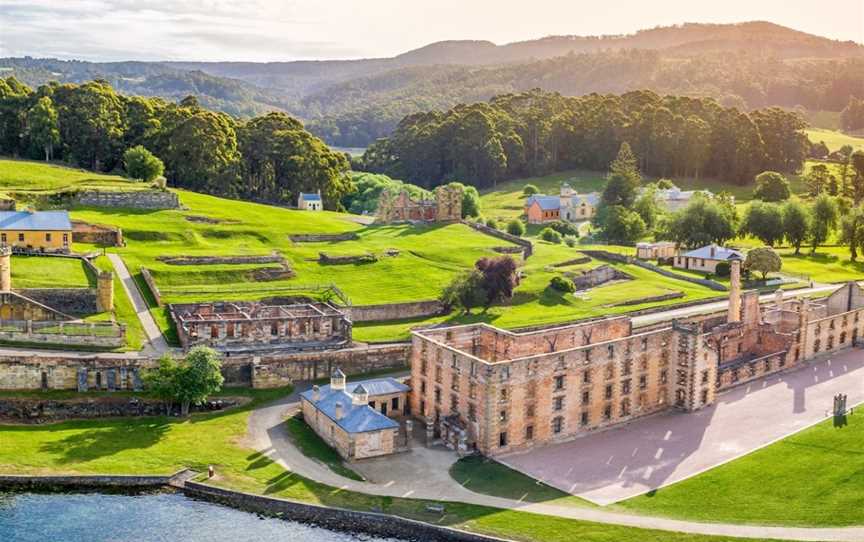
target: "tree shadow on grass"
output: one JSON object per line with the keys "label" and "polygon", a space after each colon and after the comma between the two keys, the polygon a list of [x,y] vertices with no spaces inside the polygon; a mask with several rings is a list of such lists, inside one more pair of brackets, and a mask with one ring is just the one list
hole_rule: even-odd
{"label": "tree shadow on grass", "polygon": [[170,423],[164,419],[154,419],[141,423],[125,420],[106,426],[83,429],[57,441],[47,442],[41,445],[40,452],[56,456],[58,464],[65,464],[85,462],[111,456],[123,451],[145,449],[153,446],[161,440],[169,429]]}

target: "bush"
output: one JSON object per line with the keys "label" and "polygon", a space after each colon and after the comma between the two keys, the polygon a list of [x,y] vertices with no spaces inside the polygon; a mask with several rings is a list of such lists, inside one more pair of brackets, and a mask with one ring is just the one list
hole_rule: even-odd
{"label": "bush", "polygon": [[564,242],[567,246],[572,248],[576,246],[578,242],[578,237],[568,235],[564,237]]}
{"label": "bush", "polygon": [[569,222],[559,220],[552,223],[548,226],[553,229],[559,233],[563,236],[571,235],[574,236],[579,236],[579,231],[576,225]]}
{"label": "bush", "polygon": [[715,272],[718,277],[729,277],[731,273],[731,265],[727,262],[719,262],[715,268]]}
{"label": "bush", "polygon": [[540,233],[540,237],[545,241],[558,244],[562,243],[562,237],[560,233],[550,227],[548,227],[543,229]]}
{"label": "bush", "polygon": [[523,191],[523,195],[527,197],[529,197],[538,193],[539,193],[539,190],[537,186],[532,184],[528,184],[524,186]]}
{"label": "bush", "polygon": [[508,222],[506,230],[509,234],[520,237],[524,235],[526,230],[524,224],[519,219],[513,219]]}
{"label": "bush", "polygon": [[561,276],[554,276],[550,281],[549,286],[553,289],[560,292],[565,293],[573,293],[575,290],[575,286],[573,282],[569,279]]}
{"label": "bush", "polygon": [[162,161],[143,146],[139,145],[127,150],[123,156],[124,168],[129,178],[142,180],[146,182],[152,182],[164,173],[164,165]]}
{"label": "bush", "polygon": [[490,218],[486,220],[486,226],[493,229],[499,229],[499,225],[495,219]]}

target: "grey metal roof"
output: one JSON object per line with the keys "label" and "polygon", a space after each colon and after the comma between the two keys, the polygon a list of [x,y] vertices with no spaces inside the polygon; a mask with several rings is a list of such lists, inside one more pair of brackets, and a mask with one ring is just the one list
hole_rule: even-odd
{"label": "grey metal roof", "polygon": [[560,208],[560,198],[556,196],[536,195],[531,195],[528,199],[525,206],[531,206],[536,201],[543,210],[555,210]]}
{"label": "grey metal roof", "polygon": [[315,193],[301,193],[301,197],[302,197],[304,201],[319,201],[321,200],[321,196],[319,194]]}
{"label": "grey metal roof", "polygon": [[70,231],[72,228],[68,212],[66,211],[40,211],[36,212],[18,211],[4,211],[0,213],[0,230],[33,231]]}
{"label": "grey metal roof", "polygon": [[[313,404],[316,408],[334,421],[340,427],[349,433],[358,433],[374,431],[399,427],[398,423],[365,404],[359,405],[353,404],[352,395],[342,390],[333,390],[328,384],[319,388],[319,401],[313,401],[314,391],[310,390],[301,393],[301,397]],[[383,395],[392,393],[408,391],[408,387],[391,378],[382,378],[358,382],[355,391],[359,388],[367,391],[370,398],[376,395]],[[337,403],[341,403],[343,415],[338,421],[335,414]]]}
{"label": "grey metal roof", "polygon": [[600,195],[597,193],[589,193],[587,194],[579,194],[572,197],[572,202],[575,204],[582,200],[583,200],[590,205],[595,207],[599,204],[600,200]]}
{"label": "grey metal roof", "polygon": [[[688,252],[682,256],[695,258],[717,260],[727,260],[733,257],[743,258],[742,253],[736,250],[712,245],[708,245]],[[712,256],[711,252],[712,246],[714,249],[714,255]]]}

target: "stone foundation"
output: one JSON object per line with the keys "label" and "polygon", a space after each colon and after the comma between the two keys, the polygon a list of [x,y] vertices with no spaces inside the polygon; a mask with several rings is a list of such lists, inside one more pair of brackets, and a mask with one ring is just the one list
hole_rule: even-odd
{"label": "stone foundation", "polygon": [[83,243],[119,247],[124,245],[122,229],[110,226],[91,224],[83,221],[73,220],[72,223],[73,227],[72,238],[73,243]]}
{"label": "stone foundation", "polygon": [[633,277],[609,265],[602,265],[593,269],[576,273],[565,273],[573,282],[577,290],[584,290],[599,286],[608,282],[619,280],[632,280]]}

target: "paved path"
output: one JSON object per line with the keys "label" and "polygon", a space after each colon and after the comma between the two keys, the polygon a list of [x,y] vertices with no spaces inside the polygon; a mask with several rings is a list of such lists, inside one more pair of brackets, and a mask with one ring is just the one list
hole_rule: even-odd
{"label": "paved path", "polygon": [[[298,408],[299,392],[309,388],[308,384],[298,386],[292,394],[252,412],[249,421],[247,444],[260,451],[287,469],[314,480],[335,487],[374,495],[461,502],[504,509],[511,509],[586,521],[697,534],[749,538],[773,538],[786,540],[859,542],[864,540],[864,527],[830,528],[776,527],[694,522],[608,511],[603,509],[539,503],[532,504],[475,493],[467,490],[449,477],[448,469],[456,459],[455,453],[441,449],[429,449],[417,445],[410,453],[373,460],[365,460],[351,465],[354,469],[367,477],[370,482],[357,482],[337,475],[324,465],[303,455],[288,439],[283,421]],[[812,401],[808,389],[807,401]],[[817,409],[815,403],[809,408]]]}
{"label": "paved path", "polygon": [[755,381],[720,395],[715,405],[695,413],[669,412],[633,422],[626,426],[590,435],[564,443],[545,446],[529,452],[497,458],[502,463],[564,491],[601,505],[612,504],[688,478],[772,443],[823,420],[829,415],[834,395],[839,392],[848,393],[850,405],[864,402],[864,351],[854,349],[807,364],[796,371]]}
{"label": "paved path", "polygon": [[155,322],[149,310],[148,305],[142,296],[135,282],[120,255],[109,252],[108,257],[112,264],[120,280],[127,295],[131,301],[149,342],[149,346],[158,355],[169,351],[170,349],[160,329]]}

